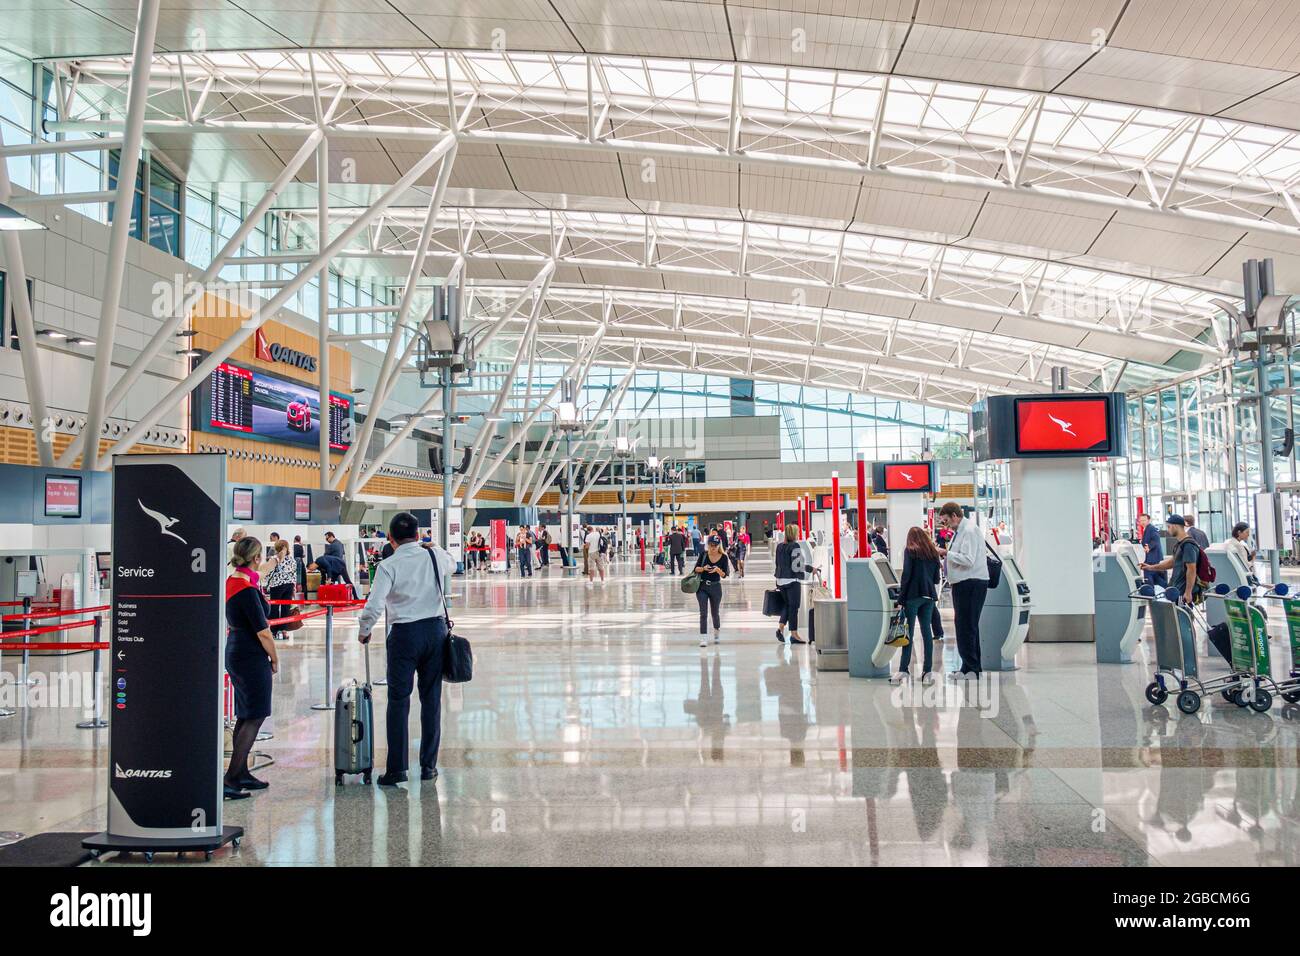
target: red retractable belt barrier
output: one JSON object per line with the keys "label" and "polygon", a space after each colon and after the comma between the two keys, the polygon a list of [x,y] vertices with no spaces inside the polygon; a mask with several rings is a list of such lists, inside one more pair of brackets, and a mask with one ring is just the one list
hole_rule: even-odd
{"label": "red retractable belt barrier", "polygon": [[65,650],[104,650],[109,648],[108,642],[27,642],[11,643],[13,638],[35,636],[87,627],[94,627],[97,622],[92,620],[55,625],[47,625],[21,630],[3,632],[0,636],[0,651]]}
{"label": "red retractable belt barrier", "polygon": [[321,609],[269,620],[267,625],[278,625],[298,621],[302,621],[322,616],[333,610],[347,610],[354,609],[364,606],[365,601],[326,601],[306,602],[282,599],[268,601],[269,604],[277,606],[295,606],[305,603],[311,603],[319,605]]}
{"label": "red retractable belt barrier", "polygon": [[72,616],[79,614],[100,613],[111,609],[108,605],[99,606],[80,609],[62,609],[35,611],[24,613],[7,614],[0,617],[0,621],[7,621]]}

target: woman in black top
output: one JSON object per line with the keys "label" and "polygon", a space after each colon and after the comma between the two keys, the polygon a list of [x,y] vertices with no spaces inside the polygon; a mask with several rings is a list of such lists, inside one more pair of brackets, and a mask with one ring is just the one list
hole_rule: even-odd
{"label": "woman in black top", "polygon": [[800,644],[807,643],[798,635],[798,623],[802,594],[802,575],[796,575],[793,569],[793,558],[800,548],[797,525],[787,523],[784,528],[784,539],[777,547],[775,553],[775,570],[776,586],[783,594],[784,604],[776,631],[777,640],[782,643],[786,642],[785,630],[788,624],[790,644]]}
{"label": "woman in black top", "polygon": [[270,607],[261,593],[252,583],[250,572],[260,560],[262,544],[255,538],[246,536],[235,544],[231,561],[232,571],[226,582],[226,616],[228,627],[225,657],[226,669],[234,689],[236,723],[234,728],[231,760],[225,775],[224,796],[227,800],[248,797],[247,790],[265,789],[269,784],[252,776],[248,769],[248,758],[262,722],[271,714],[272,676],[279,668],[273,637],[267,622],[271,616]]}
{"label": "woman in black top", "polygon": [[730,573],[730,563],[722,547],[721,539],[717,536],[712,536],[704,553],[698,557],[694,570],[700,577],[701,583],[696,595],[700,611],[700,647],[707,647],[708,624],[711,612],[714,644],[720,642],[720,606],[722,595],[721,581]]}
{"label": "woman in black top", "polygon": [[933,634],[931,624],[933,609],[937,604],[941,557],[929,535],[921,527],[912,527],[908,532],[897,604],[905,612],[908,630],[909,644],[903,648],[899,668],[899,679],[909,675],[915,625],[919,618],[924,645],[923,681],[929,680],[931,675]]}

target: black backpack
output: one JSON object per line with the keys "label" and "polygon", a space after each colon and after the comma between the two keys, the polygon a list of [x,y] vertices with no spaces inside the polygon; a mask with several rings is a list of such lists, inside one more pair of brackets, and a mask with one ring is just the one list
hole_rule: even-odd
{"label": "black backpack", "polygon": [[602,555],[606,555],[609,547],[609,541],[607,537],[602,534],[599,539],[598,552]]}

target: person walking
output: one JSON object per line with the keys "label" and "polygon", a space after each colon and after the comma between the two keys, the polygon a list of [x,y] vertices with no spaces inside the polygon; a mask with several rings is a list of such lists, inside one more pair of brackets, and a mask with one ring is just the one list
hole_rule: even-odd
{"label": "person walking", "polygon": [[[297,567],[291,556],[288,542],[282,539],[277,539],[273,547],[272,557],[259,568],[265,577],[263,583],[270,601],[291,601],[294,597],[297,575]],[[292,605],[272,604],[272,617],[284,617],[294,613]],[[277,640],[288,639],[285,630],[273,630],[273,637]]]}
{"label": "person walking", "polygon": [[730,574],[730,563],[723,549],[721,537],[710,536],[704,553],[698,557],[693,570],[700,575],[700,586],[696,593],[700,614],[700,647],[707,647],[710,615],[712,620],[713,643],[720,643],[720,608],[722,596],[722,581]]}
{"label": "person walking", "polygon": [[584,541],[584,548],[588,571],[588,582],[594,584],[598,579],[603,585],[607,578],[609,563],[609,539],[593,526],[589,526],[589,530]]}
{"label": "person walking", "polygon": [[520,525],[515,538],[515,543],[519,569],[521,577],[531,577],[533,569],[533,537],[531,532],[525,525]]}
{"label": "person walking", "polygon": [[690,531],[692,544],[693,553],[697,558],[703,553],[704,547],[704,537],[698,524],[692,524]]}
{"label": "person walking", "polygon": [[539,552],[540,564],[541,568],[548,568],[551,539],[550,533],[545,525],[539,525],[536,538]]}
{"label": "person walking", "polygon": [[683,574],[685,561],[684,556],[688,541],[687,537],[681,526],[676,526],[669,536],[668,542],[669,562],[669,573]]}
{"label": "person walking", "polygon": [[909,529],[906,541],[897,604],[904,612],[907,624],[909,643],[902,649],[898,675],[899,679],[909,678],[915,628],[919,620],[924,646],[924,653],[921,677],[923,682],[930,682],[932,674],[933,633],[932,629],[933,609],[937,606],[941,559],[940,552],[924,529],[915,526]]}
{"label": "person walking", "polygon": [[959,503],[949,501],[939,511],[939,521],[953,534],[947,550],[941,553],[947,560],[949,580],[953,596],[957,648],[961,663],[960,669],[949,676],[958,677],[978,676],[982,671],[979,629],[980,616],[988,593],[988,565],[984,538],[973,518],[966,518]]}
{"label": "person walking", "polygon": [[797,574],[794,569],[794,556],[801,551],[796,524],[786,524],[784,528],[784,540],[777,545],[775,553],[775,575],[777,589],[781,591],[783,598],[783,608],[776,630],[777,641],[785,643],[787,626],[789,634],[788,639],[790,644],[802,644],[806,643],[798,634],[798,619],[802,597],[802,584],[805,574]]}
{"label": "person walking", "polygon": [[378,564],[370,594],[359,618],[359,643],[368,644],[380,615],[385,615],[388,631],[386,646],[387,668],[387,771],[376,780],[380,786],[394,786],[408,780],[410,699],[414,687],[419,689],[421,732],[419,750],[420,778],[425,781],[436,780],[441,731],[441,703],[444,663],[448,637],[444,583],[456,567],[451,554],[439,547],[420,544],[417,518],[407,511],[392,517],[388,530],[395,547],[394,556]]}
{"label": "person walking", "polygon": [[751,537],[746,527],[742,526],[736,536],[737,566],[738,575],[741,579],[745,577],[745,564],[751,544]]}
{"label": "person walking", "polygon": [[225,665],[234,692],[236,724],[233,730],[231,758],[224,777],[223,799],[241,799],[250,796],[247,791],[266,789],[268,784],[252,775],[248,767],[248,758],[262,724],[272,711],[272,677],[278,670],[278,660],[273,635],[267,622],[271,615],[270,606],[251,579],[262,556],[262,544],[257,538],[245,535],[234,543],[230,560],[231,572],[226,581],[225,612],[228,627],[225,654]]}
{"label": "person walking", "polygon": [[877,525],[869,532],[868,539],[873,550],[885,555],[887,558],[889,555],[889,550],[887,541],[884,532],[884,526]]}

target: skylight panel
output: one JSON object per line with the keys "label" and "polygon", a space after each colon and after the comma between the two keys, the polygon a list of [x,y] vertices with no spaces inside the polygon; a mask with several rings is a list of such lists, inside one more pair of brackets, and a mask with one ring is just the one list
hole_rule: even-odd
{"label": "skylight panel", "polygon": [[539,87],[551,90],[558,89],[559,85],[558,77],[549,60],[544,60],[514,56],[511,61],[526,88]]}
{"label": "skylight panel", "polygon": [[945,129],[963,129],[974,113],[976,103],[971,100],[962,100],[936,96],[931,101],[923,122],[925,126],[934,126]]}
{"label": "skylight panel", "polygon": [[417,57],[403,53],[383,52],[375,55],[382,67],[395,77],[404,78],[428,78]]}
{"label": "skylight panel", "polygon": [[1061,145],[1092,151],[1099,149],[1119,128],[1119,123],[1088,116],[1075,123],[1061,139]]}
{"label": "skylight panel", "polygon": [[332,54],[337,62],[347,70],[350,74],[360,76],[372,76],[379,75],[376,64],[369,54],[351,53],[340,53]]}
{"label": "skylight panel", "polygon": [[783,111],[786,107],[786,101],[783,83],[746,76],[742,84],[742,96],[744,105],[751,108]]}
{"label": "skylight panel", "polygon": [[863,88],[859,87],[849,88],[840,87],[837,91],[831,113],[840,117],[869,120],[874,117],[881,92],[879,89]]}
{"label": "skylight panel", "polygon": [[691,77],[688,72],[683,71],[660,69],[651,69],[649,73],[652,93],[657,97],[666,98],[687,99],[693,102],[694,96]]}
{"label": "skylight panel", "polygon": [[697,73],[696,82],[696,93],[700,100],[704,102],[719,104],[729,104],[732,97],[732,77],[730,73],[712,71]]}
{"label": "skylight panel", "polygon": [[907,126],[918,126],[926,107],[926,101],[922,96],[908,92],[897,92],[892,89],[886,101],[885,114],[885,123]]}

